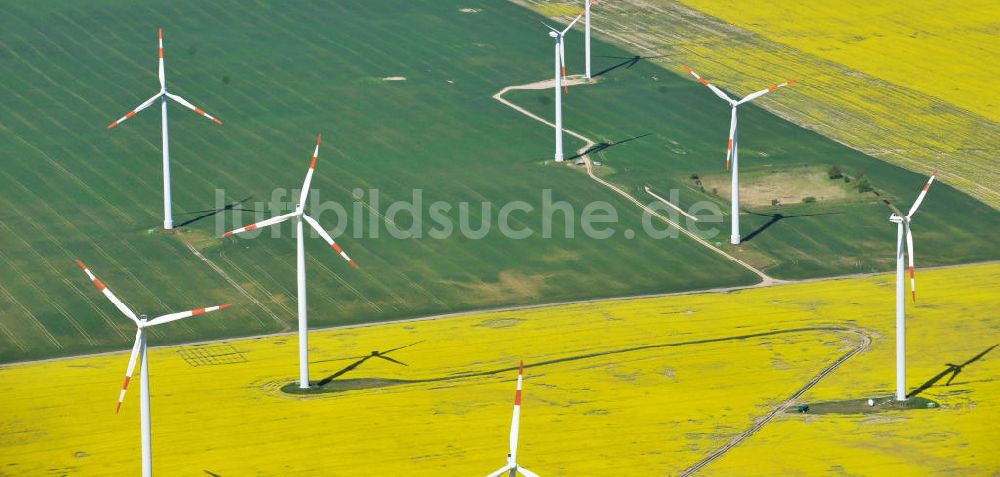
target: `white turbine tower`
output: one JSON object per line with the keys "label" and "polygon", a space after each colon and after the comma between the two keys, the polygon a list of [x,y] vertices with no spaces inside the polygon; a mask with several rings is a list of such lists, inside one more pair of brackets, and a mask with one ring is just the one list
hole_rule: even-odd
{"label": "white turbine tower", "polygon": [[521,361],[519,371],[510,433],[508,461],[503,467],[486,476],[489,477],[499,477],[505,473],[510,477],[515,477],[516,473],[519,473],[526,477],[539,477],[535,473],[517,464],[517,449],[519,428],[521,397],[522,399],[523,367],[523,361]]}
{"label": "white turbine tower", "polygon": [[168,133],[167,104],[169,98],[217,123],[222,124],[220,120],[208,114],[181,97],[168,92],[166,87],[164,63],[163,30],[159,28],[159,57],[158,74],[160,86],[160,91],[148,99],[119,119],[109,125],[108,129],[113,128],[154,103],[158,98],[161,102],[162,145],[164,212],[164,219],[163,226],[166,231],[173,228],[171,205],[171,192]]}
{"label": "white turbine tower", "polygon": [[739,192],[738,167],[737,106],[750,102],[757,98],[782,87],[794,84],[797,80],[790,80],[750,94],[739,100],[733,100],[721,90],[701,77],[689,67],[685,65],[685,69],[701,83],[710,89],[720,98],[731,105],[731,122],[726,157],[726,164],[727,170],[731,169],[731,244],[738,245],[741,240],[739,224]]}
{"label": "white turbine tower", "polygon": [[321,226],[314,218],[304,214],[304,208],[310,185],[316,165],[321,139],[321,134],[317,140],[311,164],[307,172],[298,203],[293,212],[275,217],[253,224],[227,232],[223,236],[228,236],[239,233],[278,224],[292,218],[296,219],[297,259],[298,320],[300,369],[299,387],[305,389],[310,386],[308,360],[308,327],[306,297],[306,280],[304,242],[304,230],[303,221],[308,222],[328,244],[355,268],[360,268]]}
{"label": "white turbine tower", "polygon": [[562,83],[566,75],[564,36],[583,15],[581,12],[564,30],[558,30],[546,24],[545,26],[551,30],[549,34],[555,41],[554,53],[555,75],[555,80],[554,84],[555,94],[555,152],[554,157],[556,162],[560,162],[564,161],[562,134],[561,88],[566,88],[567,93],[569,88]]}
{"label": "white turbine tower", "polygon": [[149,320],[145,314],[138,316],[105,286],[79,259],[75,261],[97,287],[122,313],[133,321],[137,327],[137,332],[116,409],[116,414],[120,411],[137,359],[141,356],[140,374],[141,378],[140,401],[142,476],[148,477],[152,476],[151,431],[149,377],[147,354],[147,341],[146,328],[197,315],[227,308],[229,304],[196,309],[183,312],[168,314]]}
{"label": "white turbine tower", "polygon": [[896,391],[896,401],[902,401],[906,400],[906,364],[905,341],[905,302],[904,239],[910,279],[912,300],[915,301],[915,284],[914,251],[913,240],[910,227],[913,216],[921,204],[937,175],[932,175],[928,180],[907,214],[903,213],[888,201],[884,201],[893,211],[889,218],[890,221],[897,224],[896,309],[896,372],[897,376]]}
{"label": "white turbine tower", "polygon": [[584,18],[585,32],[585,49],[586,79],[589,80],[592,78],[591,71],[591,18],[590,14],[592,5],[598,2],[595,0],[585,0]]}

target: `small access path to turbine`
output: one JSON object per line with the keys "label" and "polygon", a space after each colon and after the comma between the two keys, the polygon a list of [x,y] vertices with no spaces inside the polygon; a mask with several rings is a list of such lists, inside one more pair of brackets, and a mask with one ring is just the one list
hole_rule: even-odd
{"label": "small access path to turbine", "polygon": [[868,348],[872,342],[871,335],[859,329],[844,329],[842,332],[853,333],[861,338],[861,342],[854,348],[829,365],[803,386],[796,391],[786,400],[759,419],[747,429],[732,439],[727,443],[679,474],[680,477],[685,477],[693,475],[722,456],[730,450],[734,448],[753,435],[776,416],[786,411],[806,392],[831,373],[837,369],[852,357]]}
{"label": "small access path to turbine", "polygon": [[[702,245],[749,270],[759,276],[762,281],[754,286],[766,286],[783,283],[783,280],[774,279],[755,267],[744,261],[723,251],[685,228],[654,210],[624,190],[594,174],[592,161],[587,151],[594,146],[596,142],[570,129],[563,128],[564,132],[584,142],[584,146],[577,151],[578,155],[584,160],[588,176],[595,181],[625,198],[650,215],[659,219],[678,230]],[[552,128],[557,127],[553,123],[504,98],[505,93],[514,90],[535,90],[550,89],[554,87],[554,80],[545,80],[527,84],[506,86],[492,97],[507,106],[523,114]],[[562,84],[566,86],[572,86],[596,83],[596,81],[589,81],[581,76],[570,76]]]}

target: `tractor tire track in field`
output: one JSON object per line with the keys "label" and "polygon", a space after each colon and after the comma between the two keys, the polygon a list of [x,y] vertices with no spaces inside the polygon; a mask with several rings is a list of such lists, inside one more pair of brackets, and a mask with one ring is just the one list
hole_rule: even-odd
{"label": "tractor tire track in field", "polygon": [[[822,369],[819,373],[798,389],[787,399],[767,413],[754,421],[751,426],[731,439],[725,444],[679,474],[681,476],[691,476],[721,457],[749,438],[777,416],[796,403],[801,396],[857,354],[867,349],[872,342],[871,336],[862,329],[831,326],[817,326],[767,331],[747,334],[669,343],[650,344],[583,354],[538,362],[524,367],[533,369],[563,363],[625,354],[633,352],[654,349],[668,348],[753,339],[779,335],[813,332],[827,332],[848,333],[860,337],[860,342],[850,350]],[[479,377],[486,377],[518,370],[517,366],[504,368],[449,375],[444,377],[413,380],[396,380],[372,378],[356,379],[344,379],[333,382],[340,385],[327,388],[321,386],[300,393],[305,396],[313,396],[325,394],[338,394],[343,392],[396,386],[461,381]],[[270,382],[265,384],[264,388],[276,392],[283,388],[278,383]]]}
{"label": "tractor tire track in field", "polygon": [[278,317],[269,309],[266,307],[251,294],[234,280],[221,268],[198,251],[194,246],[184,240],[180,241],[198,258],[207,264],[228,283],[232,286],[253,303],[263,310],[266,313],[280,326],[282,330],[288,330],[289,326]]}
{"label": "tractor tire track in field", "polygon": [[727,443],[704,458],[686,469],[679,475],[683,477],[693,475],[731,450],[750,437],[779,414],[783,413],[790,407],[807,391],[816,385],[821,380],[837,369],[853,356],[868,348],[872,341],[871,335],[857,329],[843,329],[839,331],[853,333],[861,337],[862,341],[854,349],[849,351],[825,368],[807,383],[796,391],[786,400],[767,414],[760,418],[746,430],[732,439]]}
{"label": "tractor tire track in field", "polygon": [[[584,142],[584,146],[576,151],[578,156],[584,160],[588,176],[595,181],[628,200],[650,215],[659,219],[709,249],[736,263],[760,277],[761,281],[757,286],[765,286],[784,282],[768,276],[762,271],[742,260],[725,252],[668,218],[657,212],[619,187],[597,176],[593,171],[593,164],[588,152],[596,143],[581,134],[563,127],[564,132]],[[527,84],[507,86],[494,94],[493,98],[516,111],[525,115],[550,127],[555,128],[555,124],[504,98],[503,95],[512,90],[535,90],[548,89],[554,87],[554,80],[545,80]],[[568,78],[563,84],[567,86],[596,83],[596,81],[590,81],[578,76]]]}

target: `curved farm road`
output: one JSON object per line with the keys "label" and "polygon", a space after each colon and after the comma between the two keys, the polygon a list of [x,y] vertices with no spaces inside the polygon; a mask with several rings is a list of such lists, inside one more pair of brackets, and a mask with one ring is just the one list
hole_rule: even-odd
{"label": "curved farm road", "polygon": [[[680,476],[690,476],[716,460],[754,434],[779,414],[785,412],[802,395],[856,354],[866,349],[872,341],[870,336],[859,330],[848,330],[862,338],[859,345],[836,360],[770,412],[758,419],[754,424],[721,447],[682,472]],[[577,132],[564,128],[564,132],[586,143],[577,153],[584,159],[588,176],[595,181],[625,198],[647,213],[676,228],[700,244],[753,272],[761,278],[761,282],[751,287],[762,287],[786,282],[770,277],[762,271],[740,259],[725,252],[673,221],[659,213],[619,187],[601,178],[594,174],[592,161],[587,151],[597,143]],[[550,127],[555,128],[555,124],[504,98],[503,95],[512,90],[536,90],[554,88],[555,79],[505,87],[495,94],[493,98],[513,109],[529,117]],[[584,78],[578,76],[569,78],[564,84],[571,86],[591,83]]]}
{"label": "curved farm road", "polygon": [[[592,161],[587,151],[594,146],[595,142],[579,133],[563,127],[564,132],[584,142],[584,146],[577,151],[585,162],[587,174],[590,178],[628,200],[648,214],[675,228],[700,244],[736,263],[759,276],[762,281],[755,286],[766,286],[784,282],[768,276],[762,271],[742,260],[729,254],[693,233],[674,221],[652,209],[641,201],[619,187],[601,178],[594,174]],[[495,99],[522,114],[555,129],[555,124],[504,98],[503,95],[512,90],[537,90],[553,88],[555,79],[526,84],[507,86],[492,96]],[[567,86],[596,83],[580,76],[571,76],[563,83]]]}

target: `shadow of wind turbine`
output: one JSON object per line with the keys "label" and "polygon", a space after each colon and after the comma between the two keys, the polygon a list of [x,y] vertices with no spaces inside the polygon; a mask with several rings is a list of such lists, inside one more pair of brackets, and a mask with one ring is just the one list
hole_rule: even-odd
{"label": "shadow of wind turbine", "polygon": [[335,379],[353,370],[371,358],[378,358],[405,366],[410,365],[385,355],[389,353],[413,346],[422,342],[417,342],[383,351],[373,351],[367,355],[316,361],[317,362],[341,361],[346,360],[355,359],[356,361],[327,377],[321,380],[317,383],[320,387],[330,383]]}
{"label": "shadow of wind turbine", "polygon": [[949,386],[952,382],[965,367],[981,359],[998,345],[995,344],[970,359],[959,365],[946,363],[946,369],[936,375],[916,389],[907,394],[908,399],[916,396],[927,389],[933,386],[947,375],[952,374],[946,382],[944,386]]}

